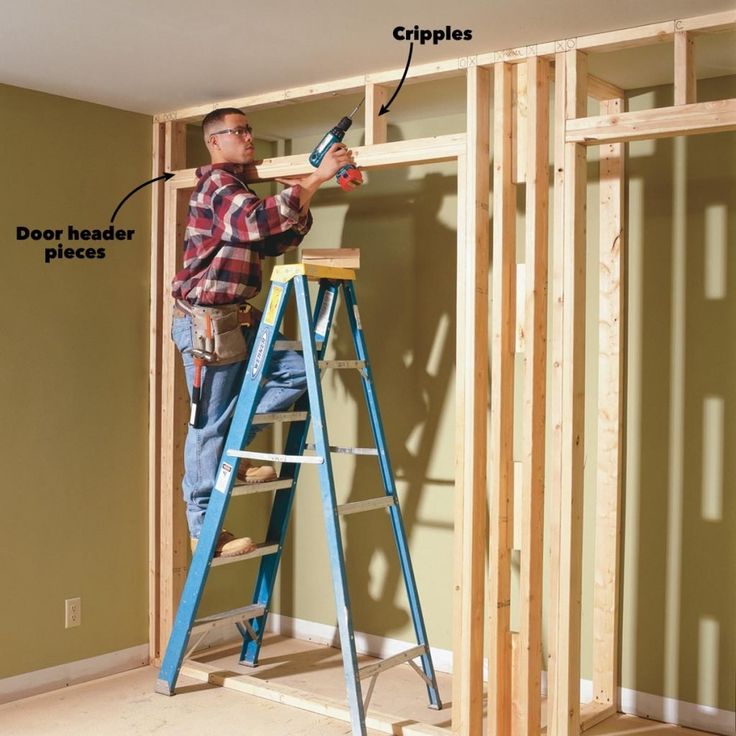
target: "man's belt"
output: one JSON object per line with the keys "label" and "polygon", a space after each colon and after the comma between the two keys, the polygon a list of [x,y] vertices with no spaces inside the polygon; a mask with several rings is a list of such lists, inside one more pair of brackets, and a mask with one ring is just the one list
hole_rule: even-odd
{"label": "man's belt", "polygon": [[237,311],[237,320],[241,326],[252,326],[258,322],[258,317],[259,311],[247,302],[243,303],[212,306],[206,306],[192,305],[184,300],[178,299],[175,302],[174,315],[178,317],[202,315],[208,314],[211,319],[218,320]]}

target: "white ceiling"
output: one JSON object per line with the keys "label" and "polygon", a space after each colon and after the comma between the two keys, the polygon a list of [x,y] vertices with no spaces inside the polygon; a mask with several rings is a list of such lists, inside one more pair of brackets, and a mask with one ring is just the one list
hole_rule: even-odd
{"label": "white ceiling", "polygon": [[[472,29],[472,40],[420,46],[415,44],[413,64],[732,9],[736,6],[734,0],[463,0],[375,0],[371,2],[322,0],[214,0],[210,3],[183,0],[0,0],[0,82],[145,113],[151,113],[404,66],[408,45],[392,38],[394,26]],[[646,60],[639,65],[603,58],[603,70],[627,88],[664,82],[671,66],[665,53],[661,72]],[[736,46],[731,33],[707,48],[699,66],[708,77],[736,72]]]}

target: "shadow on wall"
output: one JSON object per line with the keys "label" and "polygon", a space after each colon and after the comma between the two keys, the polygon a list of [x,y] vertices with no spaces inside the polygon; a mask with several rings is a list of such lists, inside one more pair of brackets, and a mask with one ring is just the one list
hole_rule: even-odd
{"label": "shadow on wall", "polygon": [[[623,686],[709,706],[734,709],[736,590],[736,453],[732,452],[736,419],[736,292],[736,136],[732,132],[633,144],[627,161],[629,221],[629,304],[626,551],[633,557],[625,560],[624,601]],[[655,106],[660,105],[667,88],[656,88]],[[626,672],[633,672],[633,682],[626,682]]]}
{"label": "shadow on wall", "polygon": [[[429,483],[440,488],[440,493],[452,496],[454,467],[430,468],[438,442],[453,442],[453,437],[438,437],[440,419],[452,407],[451,384],[455,359],[455,312],[456,232],[437,218],[444,197],[456,195],[457,177],[429,172],[423,179],[409,180],[407,168],[370,171],[366,187],[350,194],[340,246],[361,249],[361,267],[356,289],[388,447],[401,501],[402,512],[410,545],[417,524],[439,526],[449,531],[446,548],[435,551],[446,559],[452,555],[452,517],[447,523],[419,521],[418,510]],[[344,541],[355,629],[384,636],[405,626],[410,619],[389,517],[384,511],[345,516]],[[360,378],[356,371],[332,371],[324,378],[323,388],[346,393],[357,407],[356,446],[375,447]],[[341,503],[382,495],[383,486],[376,458],[357,456],[349,486],[340,490]],[[336,359],[355,359],[351,332],[343,307],[339,307],[330,342]],[[338,189],[320,192],[320,206],[346,203],[346,197]],[[330,440],[336,444],[345,444],[334,431]],[[441,477],[429,480],[430,472]]]}

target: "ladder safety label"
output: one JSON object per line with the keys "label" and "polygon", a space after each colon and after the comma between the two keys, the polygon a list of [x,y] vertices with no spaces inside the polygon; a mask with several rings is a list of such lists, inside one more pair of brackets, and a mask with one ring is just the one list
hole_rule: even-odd
{"label": "ladder safety label", "polygon": [[324,295],[323,301],[320,310],[315,327],[315,333],[323,337],[326,331],[330,312],[334,301],[335,291],[331,290],[327,290]]}
{"label": "ladder safety label", "polygon": [[253,378],[259,373],[260,367],[264,357],[269,336],[269,330],[264,330],[263,334],[262,334],[256,349],[253,368],[251,373]]}
{"label": "ladder safety label", "polygon": [[232,474],[233,466],[225,461],[221,467],[214,489],[225,494],[230,476]]}
{"label": "ladder safety label", "polygon": [[[105,259],[107,250],[103,247],[92,247],[92,244],[101,241],[131,241],[135,233],[135,229],[115,228],[112,224],[105,228],[92,229],[78,228],[70,224],[63,228],[51,228],[35,229],[24,225],[16,226],[16,242],[23,242],[28,241],[45,244],[43,261],[47,264],[54,260],[73,259]],[[73,247],[67,244],[71,242],[78,243],[82,241],[86,242],[80,247]]]}
{"label": "ladder safety label", "polygon": [[448,25],[443,28],[435,29],[424,29],[415,24],[412,29],[404,26],[398,26],[393,29],[393,38],[400,41],[417,41],[422,45],[431,41],[433,45],[437,45],[442,41],[468,41],[472,39],[472,30],[468,29],[463,30],[455,29]]}
{"label": "ladder safety label", "polygon": [[357,304],[353,306],[354,315],[357,327],[360,330],[362,330],[362,326],[359,311]]}
{"label": "ladder safety label", "polygon": [[271,290],[271,294],[264,319],[264,322],[269,325],[274,325],[276,319],[276,315],[283,295],[283,287],[276,285],[274,285]]}

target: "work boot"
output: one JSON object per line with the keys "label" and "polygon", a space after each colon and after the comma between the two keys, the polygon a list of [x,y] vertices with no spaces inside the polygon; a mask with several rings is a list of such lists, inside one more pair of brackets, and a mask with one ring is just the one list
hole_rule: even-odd
{"label": "work boot", "polygon": [[237,471],[237,477],[241,482],[250,483],[259,483],[275,481],[277,477],[275,470],[270,465],[255,466],[246,460],[242,460]]}
{"label": "work boot", "polygon": [[[235,535],[226,530],[222,530],[218,539],[215,550],[214,557],[232,557],[246,554],[255,550],[256,546],[250,537],[235,538]],[[192,554],[196,551],[198,539],[191,537],[190,542]]]}

